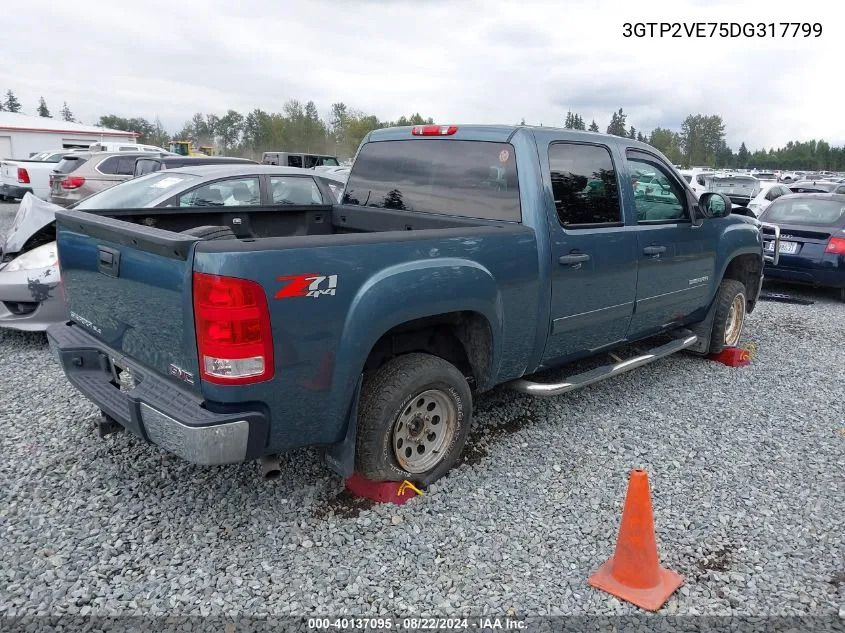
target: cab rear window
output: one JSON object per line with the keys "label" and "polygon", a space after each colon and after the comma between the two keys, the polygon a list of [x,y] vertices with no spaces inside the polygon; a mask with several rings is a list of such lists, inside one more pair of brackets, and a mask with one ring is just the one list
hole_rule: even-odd
{"label": "cab rear window", "polygon": [[436,139],[370,142],[361,148],[350,173],[342,203],[378,208],[452,215],[473,218],[512,221],[521,221],[517,173],[513,146],[506,143]]}

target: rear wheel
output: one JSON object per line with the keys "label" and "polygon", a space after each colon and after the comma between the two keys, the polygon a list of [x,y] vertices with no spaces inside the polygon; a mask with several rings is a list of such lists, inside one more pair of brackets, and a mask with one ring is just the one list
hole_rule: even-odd
{"label": "rear wheel", "polygon": [[446,474],[458,459],[465,443],[471,423],[472,401],[469,385],[460,371],[452,364],[438,357],[426,354],[414,353],[395,358],[365,378],[359,410],[357,435],[356,470],[367,479],[400,481],[407,479],[426,486]]}
{"label": "rear wheel", "polygon": [[716,299],[716,305],[709,351],[712,355],[721,352],[724,348],[737,346],[742,334],[746,314],[747,302],[745,294],[746,290],[744,284],[736,280],[730,279],[725,279],[721,282]]}

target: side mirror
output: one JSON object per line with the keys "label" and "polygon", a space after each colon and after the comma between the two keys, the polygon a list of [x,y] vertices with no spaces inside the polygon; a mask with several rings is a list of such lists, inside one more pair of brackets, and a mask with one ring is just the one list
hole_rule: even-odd
{"label": "side mirror", "polygon": [[724,194],[712,192],[705,192],[699,197],[698,206],[703,216],[707,218],[723,218],[730,215],[733,205],[729,198]]}

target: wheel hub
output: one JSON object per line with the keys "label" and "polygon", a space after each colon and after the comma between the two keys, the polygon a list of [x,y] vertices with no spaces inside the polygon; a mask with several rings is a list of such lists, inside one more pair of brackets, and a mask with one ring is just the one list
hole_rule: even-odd
{"label": "wheel hub", "polygon": [[421,473],[429,471],[437,465],[446,454],[446,450],[451,443],[457,426],[457,411],[453,399],[446,393],[440,390],[433,389],[421,392],[409,401],[397,417],[392,434],[392,441],[394,454],[401,468],[411,473]]}

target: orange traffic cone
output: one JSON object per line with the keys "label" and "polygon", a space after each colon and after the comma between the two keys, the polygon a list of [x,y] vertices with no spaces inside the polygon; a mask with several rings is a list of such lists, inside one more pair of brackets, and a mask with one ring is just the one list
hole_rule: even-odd
{"label": "orange traffic cone", "polygon": [[631,472],[615,554],[588,579],[590,585],[647,610],[656,611],[662,606],[671,594],[683,584],[683,578],[677,573],[659,566],[647,472],[638,469]]}

